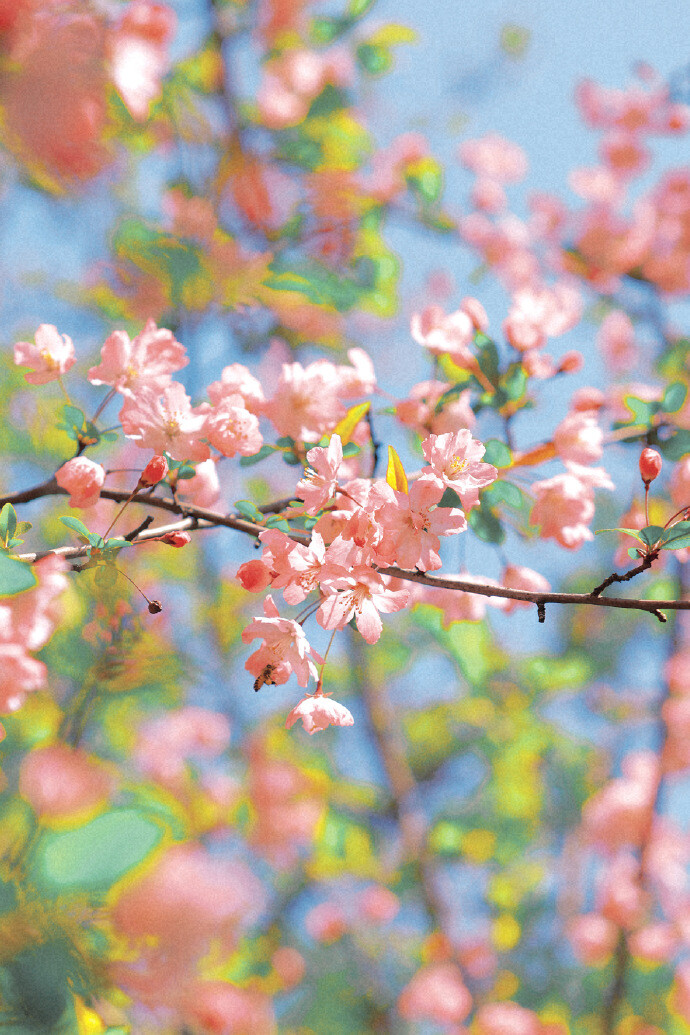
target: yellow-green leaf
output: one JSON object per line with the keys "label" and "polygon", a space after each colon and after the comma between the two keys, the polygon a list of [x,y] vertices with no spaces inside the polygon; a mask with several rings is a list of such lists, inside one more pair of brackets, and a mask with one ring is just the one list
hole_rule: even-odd
{"label": "yellow-green leaf", "polygon": [[386,478],[387,483],[395,490],[408,494],[408,481],[401,461],[394,447],[389,445],[388,450],[388,464]]}
{"label": "yellow-green leaf", "polygon": [[332,434],[339,434],[343,446],[349,442],[357,425],[367,413],[370,407],[370,402],[367,401],[351,407],[345,417],[336,426]]}

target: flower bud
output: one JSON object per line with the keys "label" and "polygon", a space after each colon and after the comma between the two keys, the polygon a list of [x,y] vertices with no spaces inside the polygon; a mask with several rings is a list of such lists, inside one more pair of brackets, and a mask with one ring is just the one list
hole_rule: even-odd
{"label": "flower bud", "polygon": [[186,546],[191,540],[189,533],[182,531],[171,531],[161,537],[161,541],[176,548],[180,548]]}
{"label": "flower bud", "polygon": [[649,448],[645,448],[641,454],[639,462],[639,468],[642,479],[646,486],[659,475],[662,465],[662,459],[660,455],[656,450]]}
{"label": "flower bud", "polygon": [[161,613],[163,609],[162,604],[157,600],[150,600],[148,604],[148,610],[150,614],[154,614]]}
{"label": "flower bud", "polygon": [[160,455],[155,455],[147,464],[139,479],[138,487],[152,487],[159,483],[167,475],[169,470],[168,463],[165,457]]}

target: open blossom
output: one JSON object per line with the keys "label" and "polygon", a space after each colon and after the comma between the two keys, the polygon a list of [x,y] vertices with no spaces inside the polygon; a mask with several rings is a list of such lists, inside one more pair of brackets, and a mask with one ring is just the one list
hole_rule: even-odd
{"label": "open blossom", "polygon": [[338,381],[334,365],[325,361],[319,361],[308,365],[305,369],[300,363],[283,364],[281,376],[274,395],[265,405],[264,411],[280,435],[289,436],[298,441],[312,441],[320,439],[324,432],[334,427],[345,415],[347,411],[338,398]]}
{"label": "open blossom", "polygon": [[309,465],[304,478],[298,482],[295,492],[298,498],[304,500],[307,513],[314,514],[318,513],[334,495],[337,487],[337,475],[343,456],[340,436],[336,434],[332,436],[327,448],[315,447],[308,451],[307,458]]}
{"label": "open blossom", "polygon": [[326,629],[341,629],[354,617],[357,628],[367,642],[372,644],[377,642],[383,629],[379,612],[388,613],[399,611],[407,605],[410,593],[407,589],[395,591],[387,588],[382,577],[367,566],[357,565],[346,575],[321,581],[321,588],[327,594],[317,612],[317,621]]}
{"label": "open blossom", "polygon": [[302,721],[304,730],[311,735],[320,730],[326,729],[329,725],[350,726],[354,724],[354,720],[349,710],[337,702],[331,700],[329,696],[318,693],[314,695],[307,695],[290,712],[286,721],[286,728],[290,729],[298,720]]}
{"label": "open blossom", "polygon": [[320,658],[312,649],[301,626],[293,620],[281,618],[270,594],[264,601],[264,618],[256,618],[243,630],[242,639],[245,644],[259,637],[265,642],[246,660],[245,667],[256,679],[256,689],[265,684],[281,684],[286,682],[293,670],[300,686],[306,687],[310,678],[318,679],[318,672],[315,662],[320,662]]}
{"label": "open blossom", "polygon": [[252,456],[259,452],[263,443],[263,438],[260,431],[258,418],[245,407],[242,395],[230,395],[222,398],[218,405],[208,413],[205,428],[205,435],[210,443],[225,456],[232,457],[238,453],[243,456]]}
{"label": "open blossom", "polygon": [[557,455],[564,461],[570,461],[585,465],[597,462],[603,455],[603,431],[597,422],[596,412],[576,410],[568,414],[555,430],[553,440]]}
{"label": "open blossom", "polygon": [[542,1035],[543,1027],[537,1015],[532,1011],[512,1001],[506,1001],[487,1004],[479,1008],[475,1019],[477,1035]]}
{"label": "open blossom", "polygon": [[264,393],[261,384],[243,364],[235,363],[224,367],[221,373],[221,379],[210,384],[207,390],[209,398],[214,406],[218,406],[225,397],[238,395],[242,397],[244,407],[252,413],[259,415],[265,402]]}
{"label": "open blossom", "polygon": [[449,961],[432,963],[418,971],[403,990],[398,1001],[398,1011],[403,1018],[413,1021],[427,1019],[443,1025],[463,1021],[470,1012],[472,1005],[472,998],[465,984],[459,967],[454,963]]}
{"label": "open blossom", "polygon": [[105,469],[99,464],[82,455],[71,459],[61,466],[56,473],[55,477],[58,485],[70,494],[70,507],[88,508],[94,505],[100,497],[100,491],[104,483],[106,474]]}
{"label": "open blossom", "polygon": [[172,373],[184,367],[189,361],[183,345],[176,340],[172,332],[164,328],[158,328],[153,320],[149,319],[141,333],[131,340],[125,331],[116,330],[107,339],[101,349],[101,363],[89,369],[88,380],[94,385],[108,385],[129,398],[134,398],[143,387],[162,390],[170,383]]}
{"label": "open blossom", "polygon": [[412,483],[408,493],[390,490],[390,500],[377,512],[377,519],[386,530],[386,537],[378,553],[388,561],[409,569],[417,568],[422,571],[436,570],[442,566],[438,553],[440,545],[439,535],[447,536],[464,531],[467,525],[463,511],[457,508],[438,507],[445,488],[435,477],[422,476]]}
{"label": "open blossom", "polygon": [[34,368],[24,376],[29,384],[43,384],[57,379],[71,367],[76,360],[74,347],[71,339],[66,335],[59,334],[55,325],[41,324],[37,329],[35,335],[35,344],[28,342],[17,342],[14,346],[14,361],[16,365]]}
{"label": "open blossom", "polygon": [[132,116],[139,121],[144,121],[148,116],[151,102],[159,96],[161,91],[161,81],[168,69],[169,61],[167,51],[175,29],[175,14],[167,5],[149,0],[134,0],[126,8],[110,39],[110,55],[113,80]]}
{"label": "open blossom", "polygon": [[25,756],[20,767],[19,790],[39,816],[62,817],[96,809],[107,801],[114,781],[109,771],[99,760],[90,756],[84,750],[71,748],[65,744],[55,743],[32,751]]}
{"label": "open blossom", "polygon": [[191,407],[191,402],[180,382],[172,382],[161,390],[143,386],[132,399],[126,399],[120,413],[120,417],[124,434],[135,441],[142,448],[148,448],[159,454],[166,452],[176,460],[206,460],[209,456],[209,446],[200,440],[205,431],[207,414]]}
{"label": "open blossom", "polygon": [[444,394],[452,387],[450,383],[438,381],[425,381],[414,385],[406,399],[397,404],[395,414],[400,422],[410,427],[423,437],[429,434],[439,435],[473,427],[476,419],[470,404],[472,389],[466,389],[457,395],[452,395],[437,412],[437,405]]}
{"label": "open blossom", "polygon": [[424,474],[433,475],[446,486],[454,489],[461,498],[464,509],[468,509],[478,501],[478,490],[494,481],[499,473],[494,466],[480,461],[486,449],[481,442],[473,438],[469,430],[462,429],[454,434],[433,435],[422,442],[422,450],[430,467],[422,469]]}
{"label": "open blossom", "polygon": [[434,355],[448,354],[458,366],[468,369],[475,369],[478,361],[469,346],[474,342],[475,330],[474,320],[477,315],[473,309],[468,312],[461,308],[447,316],[439,306],[429,306],[420,313],[413,313],[411,320],[411,334],[415,341],[424,346]]}
{"label": "open blossom", "polygon": [[536,502],[530,514],[530,524],[541,525],[541,538],[553,538],[567,549],[578,549],[585,542],[593,539],[593,534],[589,526],[596,511],[591,487],[573,473],[566,473],[532,484],[532,491],[536,497]]}

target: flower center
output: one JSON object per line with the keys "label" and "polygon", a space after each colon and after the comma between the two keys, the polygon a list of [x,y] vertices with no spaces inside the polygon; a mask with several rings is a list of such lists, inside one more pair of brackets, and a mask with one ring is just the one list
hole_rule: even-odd
{"label": "flower center", "polygon": [[53,370],[59,368],[59,363],[52,355],[47,349],[42,349],[40,355],[42,360],[45,364],[48,370]]}
{"label": "flower center", "polygon": [[468,467],[469,463],[468,459],[459,457],[458,455],[454,455],[449,464],[450,471],[452,475],[456,475],[462,472]]}

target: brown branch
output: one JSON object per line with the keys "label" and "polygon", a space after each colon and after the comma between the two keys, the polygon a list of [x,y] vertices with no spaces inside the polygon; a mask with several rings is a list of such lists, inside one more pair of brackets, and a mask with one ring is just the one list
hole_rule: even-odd
{"label": "brown branch", "polygon": [[[440,588],[477,595],[515,600],[536,605],[541,614],[545,604],[600,606],[643,611],[653,614],[662,622],[667,621],[663,610],[690,610],[690,600],[647,600],[636,598],[616,598],[586,593],[531,592],[481,584],[454,576],[440,576],[391,566],[377,569],[381,574],[425,585],[431,588]],[[204,508],[188,505],[183,508],[173,501],[141,493],[132,497],[132,502],[184,516],[184,520],[172,526],[167,526],[164,531],[183,529],[198,529],[223,526],[257,538],[266,527],[237,515],[223,514]],[[68,494],[52,479],[38,486],[0,498],[0,509],[6,502],[21,503],[48,496]],[[32,562],[51,553],[72,557],[84,556],[85,550],[81,547],[65,547],[49,551],[19,555],[20,559]],[[123,503],[131,494],[126,491],[103,489],[100,497]],[[279,512],[291,499],[284,499],[257,508],[264,514]],[[311,542],[310,534],[291,530],[290,537],[304,546]],[[159,529],[153,529],[141,534],[134,542],[144,541],[164,532]]]}
{"label": "brown branch", "polygon": [[604,581],[591,591],[591,596],[598,596],[606,589],[615,583],[623,583],[628,581],[637,575],[649,569],[654,561],[658,556],[658,553],[654,553],[644,558],[641,564],[622,575],[615,572],[608,576]]}

